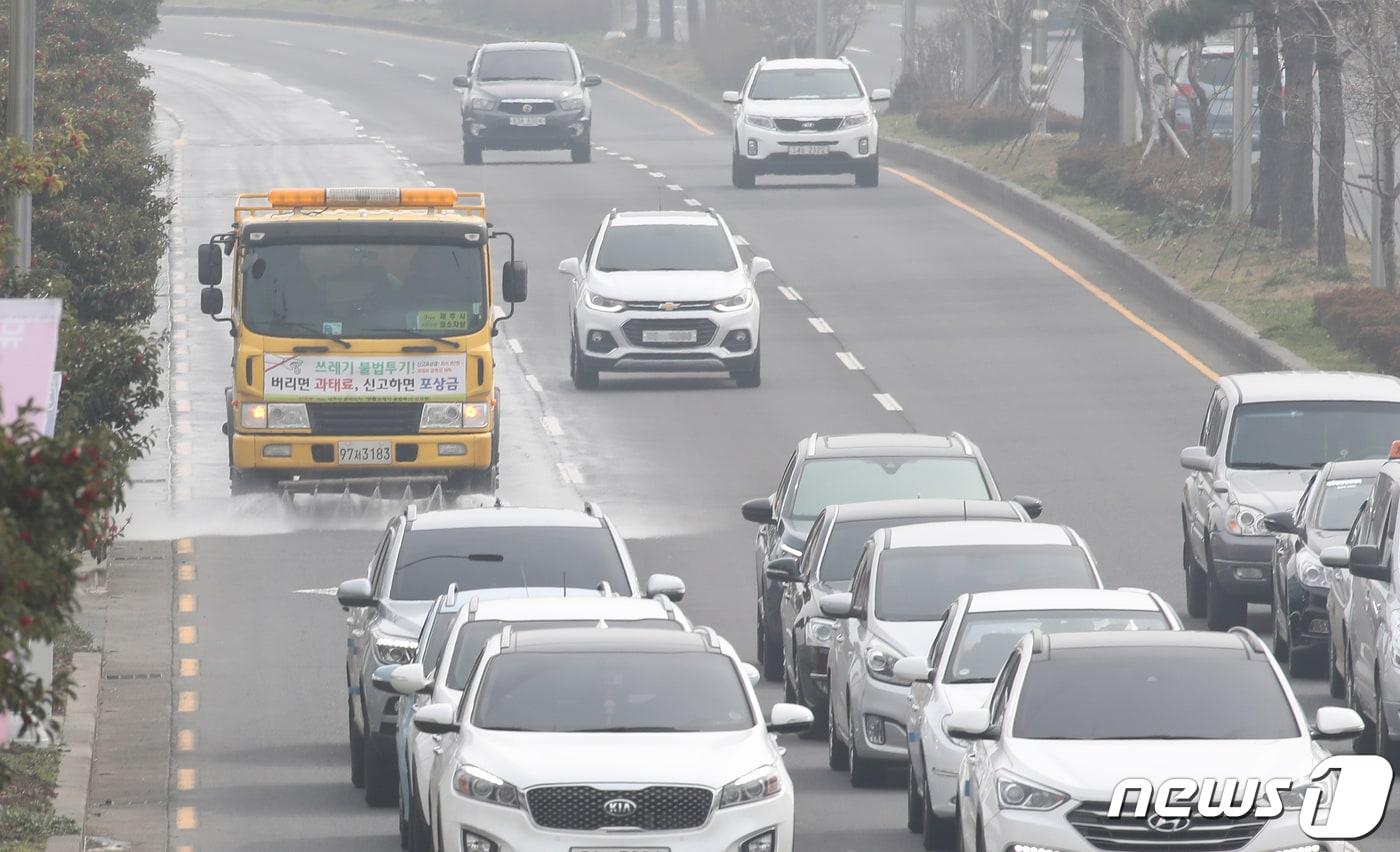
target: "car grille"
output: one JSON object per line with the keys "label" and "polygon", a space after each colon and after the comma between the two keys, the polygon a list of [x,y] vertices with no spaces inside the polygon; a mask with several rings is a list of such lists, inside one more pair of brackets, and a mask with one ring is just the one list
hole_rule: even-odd
{"label": "car grille", "polygon": [[418,432],[422,411],[422,403],[308,403],[307,407],[312,433],[327,435],[391,435],[414,434]]}
{"label": "car grille", "polygon": [[774,120],[778,130],[789,132],[828,132],[838,129],[844,118],[807,119],[778,118]]}
{"label": "car grille", "polygon": [[1229,852],[1246,846],[1259,832],[1267,820],[1255,817],[1233,818],[1192,816],[1187,827],[1176,831],[1162,831],[1150,827],[1147,818],[1120,817],[1115,819],[1108,817],[1108,803],[1086,803],[1069,812],[1067,819],[1094,848],[1108,852]]}
{"label": "car grille", "polygon": [[[713,321],[703,318],[689,319],[633,319],[623,323],[623,331],[630,343],[636,346],[643,346],[655,348],[684,348],[709,345],[716,332],[716,326]],[[697,333],[695,342],[666,343],[662,342],[643,342],[644,332],[650,330],[683,330],[692,328]]]}
{"label": "car grille", "polygon": [[500,101],[499,110],[504,113],[511,114],[522,114],[541,115],[553,112],[557,106],[554,102],[544,101],[532,101],[528,102],[514,101]]}
{"label": "car grille", "polygon": [[[625,303],[628,310],[650,311],[705,310],[712,308],[712,301],[685,301],[679,302],[637,301]],[[663,305],[669,306],[663,309]]]}
{"label": "car grille", "polygon": [[[534,788],[526,792],[526,802],[532,817],[539,826],[548,829],[570,831],[589,831],[623,829],[650,831],[675,831],[699,828],[707,821],[713,803],[714,793],[707,788],[680,786],[651,786],[636,790],[619,791],[579,785]],[[630,801],[635,807],[631,814],[613,816],[604,806],[616,800]]]}

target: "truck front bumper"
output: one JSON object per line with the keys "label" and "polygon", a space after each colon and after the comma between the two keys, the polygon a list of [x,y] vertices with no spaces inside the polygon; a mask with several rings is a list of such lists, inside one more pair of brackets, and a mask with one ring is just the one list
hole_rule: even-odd
{"label": "truck front bumper", "polygon": [[[295,475],[331,477],[393,475],[410,472],[424,474],[488,469],[492,464],[492,432],[442,433],[397,436],[335,436],[296,434],[261,434],[235,433],[232,437],[232,466],[239,470],[257,470]],[[366,441],[388,441],[394,461],[386,464],[342,464],[338,462],[338,447],[341,442],[361,442]]]}

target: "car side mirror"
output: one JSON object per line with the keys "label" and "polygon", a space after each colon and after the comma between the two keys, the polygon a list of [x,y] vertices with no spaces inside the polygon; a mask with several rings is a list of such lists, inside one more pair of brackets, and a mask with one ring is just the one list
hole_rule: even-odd
{"label": "car side mirror", "polygon": [[823,615],[835,619],[841,619],[857,617],[857,608],[853,603],[853,596],[849,593],[838,593],[822,598],[819,604],[819,608]]}
{"label": "car side mirror", "polygon": [[1299,534],[1300,530],[1291,512],[1285,511],[1268,514],[1262,520],[1262,524],[1267,531],[1278,534]]}
{"label": "car side mirror", "polygon": [[1352,545],[1349,551],[1348,567],[1352,574],[1356,576],[1388,583],[1390,579],[1388,566],[1382,565],[1380,549],[1374,545],[1364,544]]}
{"label": "car side mirror", "polygon": [[223,253],[221,247],[215,243],[205,243],[198,246],[197,260],[198,278],[201,284],[207,287],[215,287],[221,283],[223,266]]}
{"label": "car side mirror", "polygon": [[371,678],[372,686],[377,690],[383,692],[396,692],[391,682],[391,676],[396,669],[400,668],[400,664],[387,664],[379,667],[372,673]]}
{"label": "car side mirror", "polygon": [[455,733],[458,729],[454,716],[454,709],[449,703],[433,703],[418,709],[414,714],[413,721],[415,728],[424,733],[435,735],[441,735]]}
{"label": "car side mirror", "polygon": [[389,676],[390,685],[393,691],[401,695],[408,696],[419,694],[427,686],[431,686],[431,680],[426,676],[422,664],[414,663],[397,667]]}
{"label": "car side mirror", "polygon": [[1363,732],[1365,727],[1364,719],[1352,708],[1336,706],[1323,706],[1318,709],[1315,715],[1314,724],[1310,732],[1314,739],[1343,739],[1355,736]]}
{"label": "car side mirror", "polygon": [[985,707],[954,712],[947,717],[944,726],[949,735],[955,738],[967,740],[988,740],[997,738],[997,732],[990,726],[990,713]]}
{"label": "car side mirror", "polygon": [[915,656],[901,658],[896,661],[892,670],[893,677],[900,682],[911,685],[915,683],[928,682],[932,672],[924,658]]}
{"label": "car side mirror", "polygon": [[753,687],[757,687],[761,680],[761,674],[758,668],[751,663],[743,662],[740,665],[741,670],[747,682]]}
{"label": "car side mirror", "polygon": [[750,500],[741,505],[741,513],[744,519],[756,523],[765,524],[773,522],[773,501],[771,497],[763,497]]}
{"label": "car side mirror", "polygon": [[377,602],[374,597],[369,578],[358,578],[345,581],[338,586],[337,593],[337,599],[341,606],[349,608],[362,608],[374,606]]}
{"label": "car side mirror", "polygon": [[1319,560],[1326,567],[1341,569],[1349,568],[1351,547],[1342,545],[1323,547],[1319,555]]}
{"label": "car side mirror", "polygon": [[870,101],[873,103],[882,103],[890,101],[892,97],[892,93],[890,89],[886,88],[875,88],[870,93]]}
{"label": "car side mirror", "polygon": [[815,721],[812,711],[806,707],[797,704],[779,703],[771,707],[767,728],[770,733],[777,734],[797,734],[806,731]]}
{"label": "car side mirror", "polygon": [[727,104],[734,104],[736,105],[742,102],[742,97],[738,91],[729,90],[723,92],[721,96],[722,101]]}
{"label": "car side mirror", "polygon": [[586,74],[582,80],[582,86],[587,88],[596,87],[603,83],[603,79],[600,75],[594,74]]}
{"label": "car side mirror", "polygon": [[798,563],[796,558],[791,556],[780,556],[768,562],[765,568],[765,574],[768,579],[779,582],[795,582],[801,579],[798,570]]}
{"label": "car side mirror", "polygon": [[581,275],[581,266],[579,258],[575,257],[571,257],[561,261],[558,266],[558,272],[576,279]]}
{"label": "car side mirror", "polygon": [[1208,473],[1213,471],[1214,461],[1210,454],[1204,446],[1196,446],[1183,449],[1180,454],[1179,463],[1183,468],[1194,471]]}
{"label": "car side mirror", "polygon": [[1043,511],[1044,506],[1042,501],[1037,498],[1023,495],[1012,496],[1012,501],[1020,505],[1031,519],[1035,519],[1039,518]]}
{"label": "car side mirror", "polygon": [[526,301],[528,293],[528,266],[525,261],[517,260],[512,260],[504,263],[502,267],[502,294],[505,301],[512,304]]}
{"label": "car side mirror", "polygon": [[769,259],[762,257],[755,257],[751,259],[749,266],[750,279],[755,282],[760,275],[774,271],[773,265]]}
{"label": "car side mirror", "polygon": [[200,308],[203,313],[210,316],[215,316],[222,312],[224,303],[222,291],[216,286],[206,286],[201,290],[200,299]]}
{"label": "car side mirror", "polygon": [[668,574],[653,574],[648,577],[645,584],[645,593],[648,598],[654,598],[658,596],[663,596],[675,602],[679,602],[684,598],[686,591],[685,583],[678,577]]}
{"label": "car side mirror", "polygon": [[455,88],[462,89],[470,88],[471,84],[471,79],[470,75],[457,75],[453,77],[452,83]]}

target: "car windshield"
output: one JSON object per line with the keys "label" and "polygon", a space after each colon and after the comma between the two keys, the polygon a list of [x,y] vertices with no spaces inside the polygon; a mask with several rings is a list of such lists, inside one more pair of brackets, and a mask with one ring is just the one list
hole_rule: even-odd
{"label": "car windshield", "polygon": [[395,600],[431,600],[445,592],[449,584],[456,582],[460,594],[476,589],[525,587],[595,589],[606,581],[617,594],[632,594],[624,564],[609,532],[603,527],[556,527],[522,526],[514,527],[480,527],[410,531],[403,539],[388,598]]}
{"label": "car windshield", "polygon": [[1331,531],[1345,531],[1351,528],[1363,504],[1371,494],[1376,477],[1344,478],[1330,480],[1326,483],[1319,512],[1318,525],[1320,529]]}
{"label": "car windshield", "polygon": [[837,458],[812,460],[803,467],[790,514],[792,519],[812,521],[827,505],[914,498],[990,499],[988,485],[976,460],[964,457],[873,457],[869,458]]}
{"label": "car windshield", "polygon": [[822,99],[854,99],[863,97],[863,91],[853,71],[846,68],[823,68],[819,69],[772,69],[760,71],[756,76],[749,90],[748,97],[755,100]]}
{"label": "car windshield", "polygon": [[475,77],[480,82],[527,80],[538,80],[572,82],[577,78],[572,58],[566,50],[538,49],[511,49],[507,50],[487,50],[481,54]]}
{"label": "car windshield", "polygon": [[1293,738],[1301,735],[1292,708],[1273,669],[1262,658],[1247,656],[1241,648],[1131,648],[1061,649],[1045,660],[1033,660],[1019,695],[1013,736],[1030,739],[1141,739],[1268,740]]}
{"label": "car windshield", "polygon": [[645,224],[615,225],[607,229],[595,265],[600,272],[661,271],[675,270],[728,272],[738,268],[738,261],[723,229],[715,223],[682,225],[681,224]]}
{"label": "car windshield", "polygon": [[1036,631],[1047,633],[1154,630],[1167,630],[1171,628],[1161,611],[1127,610],[1096,610],[1090,609],[971,613],[964,618],[958,635],[948,653],[950,661],[945,670],[943,681],[947,683],[993,683],[1016,645],[1025,634]]}
{"label": "car windshield", "polygon": [[488,663],[474,704],[472,722],[476,727],[495,730],[578,733],[709,732],[746,730],[756,724],[738,669],[726,655],[709,652],[656,653],[636,652],[528,652],[497,655]]}
{"label": "car windshield", "polygon": [[879,529],[925,523],[944,519],[923,517],[925,518],[893,518],[838,522],[833,526],[818,569],[818,579],[823,583],[844,582],[851,580],[862,549],[867,540]]}
{"label": "car windshield", "polygon": [[1086,555],[1080,548],[1068,545],[975,545],[963,546],[890,549],[880,555],[875,585],[875,618],[886,621],[936,621],[957,596],[966,593],[1015,589],[1050,588],[1095,588],[1099,586]]}
{"label": "car windshield", "polygon": [[[445,683],[448,688],[463,692],[474,673],[482,651],[490,639],[499,633],[508,623],[513,631],[578,627],[592,627],[598,623],[598,619],[583,620],[517,621],[486,620],[469,622],[463,625],[458,633]],[[682,622],[665,619],[643,619],[641,620],[613,621],[608,623],[631,628],[674,629],[684,629]]]}
{"label": "car windshield", "polygon": [[487,309],[483,253],[480,249],[446,245],[275,244],[249,249],[242,260],[242,295],[239,309],[242,321],[252,331],[275,336],[387,338],[428,335],[461,335],[478,331],[485,326]]}
{"label": "car windshield", "polygon": [[1294,469],[1317,468],[1331,461],[1385,458],[1400,431],[1400,403],[1340,401],[1308,401],[1304,402],[1254,403],[1239,406],[1235,413],[1226,462],[1228,467],[1238,469]]}

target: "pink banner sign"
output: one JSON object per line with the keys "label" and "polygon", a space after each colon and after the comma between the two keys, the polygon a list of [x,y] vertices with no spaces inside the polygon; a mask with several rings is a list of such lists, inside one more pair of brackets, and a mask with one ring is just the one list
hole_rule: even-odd
{"label": "pink banner sign", "polygon": [[56,299],[0,299],[0,422],[9,422],[16,418],[19,409],[29,403],[37,408],[29,420],[40,430],[46,425],[57,350],[63,301]]}

